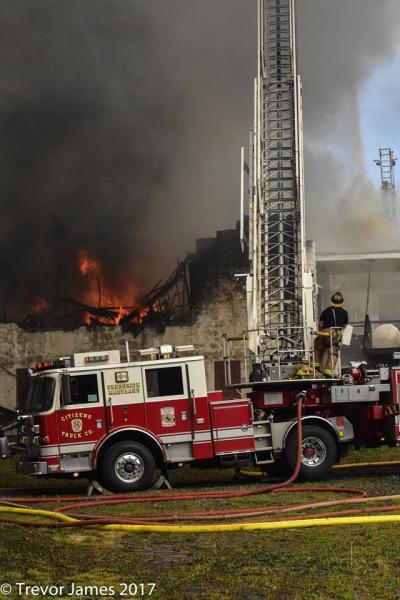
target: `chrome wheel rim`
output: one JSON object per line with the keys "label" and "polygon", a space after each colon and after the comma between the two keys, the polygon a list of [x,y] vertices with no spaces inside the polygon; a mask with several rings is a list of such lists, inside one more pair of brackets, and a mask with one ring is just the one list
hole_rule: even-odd
{"label": "chrome wheel rim", "polygon": [[327,453],[325,445],[321,439],[314,437],[309,437],[304,439],[303,438],[302,449],[302,463],[309,467],[314,467],[318,466],[323,463],[326,458]]}
{"label": "chrome wheel rim", "polygon": [[139,481],[143,475],[145,470],[144,463],[141,457],[133,452],[129,452],[120,455],[115,462],[114,471],[119,480],[125,483],[133,483]]}

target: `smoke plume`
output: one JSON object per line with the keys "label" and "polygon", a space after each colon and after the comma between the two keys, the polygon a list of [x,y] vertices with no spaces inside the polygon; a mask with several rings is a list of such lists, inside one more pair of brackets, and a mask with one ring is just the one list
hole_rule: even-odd
{"label": "smoke plume", "polygon": [[[9,317],[18,318],[40,295],[51,302],[57,297],[81,294],[84,285],[75,260],[82,247],[99,262],[108,287],[132,290],[132,280],[138,295],[173,268],[176,259],[192,249],[195,237],[214,235],[217,228],[233,227],[238,215],[239,147],[247,142],[252,119],[252,95],[256,58],[256,3],[239,0],[72,0],[18,0],[0,0],[0,198],[2,218],[0,222],[0,309],[6,308]],[[298,0],[300,66],[304,83],[307,213],[307,235],[316,239],[322,249],[342,229],[341,198],[353,206],[364,203],[366,189],[373,214],[378,203],[363,170],[358,97],[360,87],[378,64],[393,53],[400,22],[400,11],[395,0]],[[323,214],[335,215],[326,236]],[[348,221],[354,209],[347,211]]]}
{"label": "smoke plume", "polygon": [[[317,241],[317,248],[323,251],[380,251],[386,249],[398,249],[398,234],[394,225],[386,216],[380,193],[373,186],[364,167],[365,159],[372,162],[375,156],[365,157],[363,151],[359,99],[361,89],[375,69],[394,55],[400,29],[400,7],[395,0],[338,0],[334,2],[327,0],[298,0],[298,18],[300,67],[303,79],[307,218],[307,234]],[[395,111],[388,106],[387,119],[395,118]]]}

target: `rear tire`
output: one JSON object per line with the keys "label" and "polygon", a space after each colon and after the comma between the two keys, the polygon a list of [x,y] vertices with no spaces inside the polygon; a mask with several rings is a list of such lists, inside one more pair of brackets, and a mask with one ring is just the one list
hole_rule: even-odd
{"label": "rear tire", "polygon": [[108,489],[115,492],[129,492],[142,490],[148,488],[153,481],[155,469],[155,460],[150,450],[144,445],[138,442],[130,441],[122,441],[116,443],[106,450],[102,458],[99,470],[101,483]]}
{"label": "rear tire", "polygon": [[[321,478],[329,472],[332,466],[336,462],[338,453],[336,442],[331,434],[323,428],[313,425],[304,425],[302,433],[303,442],[302,449],[302,462],[299,475],[301,479],[313,481]],[[285,455],[292,471],[295,469],[297,456],[297,430],[291,432],[286,442]]]}

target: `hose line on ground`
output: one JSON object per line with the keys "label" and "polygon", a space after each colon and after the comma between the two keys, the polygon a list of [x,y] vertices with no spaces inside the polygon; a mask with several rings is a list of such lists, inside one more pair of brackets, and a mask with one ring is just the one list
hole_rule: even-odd
{"label": "hose line on ground", "polygon": [[[297,455],[295,470],[287,481],[249,490],[179,494],[150,494],[136,495],[122,494],[94,500],[86,496],[77,497],[74,502],[61,506],[57,512],[27,507],[26,504],[59,503],[71,502],[69,497],[23,498],[1,498],[0,503],[0,513],[22,516],[34,516],[35,520],[7,519],[0,519],[0,523],[14,524],[19,526],[61,528],[66,527],[87,527],[105,530],[112,530],[132,532],[153,532],[186,533],[270,530],[290,528],[375,523],[400,522],[400,515],[353,516],[362,513],[388,512],[400,509],[400,505],[354,508],[344,511],[314,514],[308,518],[302,516],[280,516],[286,513],[338,505],[363,503],[394,500],[400,500],[400,495],[374,497],[367,497],[367,493],[351,488],[332,488],[314,487],[288,488],[296,479],[300,471],[302,458],[302,405],[303,393],[297,396]],[[324,492],[353,494],[351,498],[275,506],[264,506],[252,508],[193,512],[143,515],[136,517],[81,514],[67,515],[66,512],[79,511],[86,507],[154,502],[247,497],[260,494],[280,492]],[[238,522],[226,524],[213,523],[196,525],[188,523],[180,524],[170,523],[175,521],[206,520],[218,521],[236,518],[253,519],[251,522]],[[254,519],[266,515],[274,517],[258,521]],[[39,521],[37,517],[46,518]]]}
{"label": "hose line on ground", "polygon": [[[108,523],[106,518],[89,521],[80,521],[57,512],[47,511],[39,511],[35,509],[25,509],[0,506],[0,512],[6,512],[44,516],[58,520],[65,520],[62,524],[56,524],[71,527],[93,527],[97,529],[130,532],[188,533],[225,532],[230,532],[264,530],[275,530],[324,526],[354,525],[371,524],[400,523],[400,515],[353,516],[311,518],[306,519],[242,523],[201,525],[193,525],[135,524],[122,521],[115,523]],[[55,523],[41,522],[27,522],[8,520],[4,522],[32,527],[54,527]]]}
{"label": "hose line on ground", "polygon": [[[400,461],[397,460],[393,461],[370,462],[350,463],[345,463],[333,465],[332,470],[351,470],[361,468],[372,468],[391,467],[400,466]],[[255,471],[242,469],[236,474],[248,478],[261,478],[265,477],[265,473],[259,471]]]}

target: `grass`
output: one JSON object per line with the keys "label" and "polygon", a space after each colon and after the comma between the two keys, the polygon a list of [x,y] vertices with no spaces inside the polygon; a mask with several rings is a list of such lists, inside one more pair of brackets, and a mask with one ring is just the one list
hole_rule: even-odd
{"label": "grass", "polygon": [[[144,597],[139,587],[137,594],[120,596],[120,583],[156,583],[156,588],[150,597],[165,600],[250,600],[389,599],[400,598],[400,577],[397,573],[400,550],[399,528],[393,524],[277,531],[273,532],[186,534],[137,534],[88,530],[34,530],[0,524],[0,548],[1,582],[63,585],[68,589],[72,582],[84,586],[114,586],[115,594],[110,590],[107,595],[81,594],[85,598],[115,597],[126,598],[148,597],[149,588],[144,587]],[[150,512],[171,512],[175,510],[208,510],[235,507],[249,507],[315,499],[312,494],[283,494],[276,496],[263,495],[244,498],[159,503],[148,505],[123,505],[105,509],[93,507],[92,512],[135,515]],[[400,493],[400,468],[387,470],[379,469],[334,473],[322,482],[323,486],[360,487],[372,495]],[[40,481],[15,475],[11,460],[0,463],[2,488],[25,488],[30,495],[40,486],[46,495],[59,493],[73,497],[84,492],[85,481]],[[193,471],[184,468],[176,477],[174,487],[178,492],[258,486],[263,484],[232,482],[232,471]],[[379,448],[350,454],[348,462],[400,459],[400,449]],[[58,598],[76,598],[80,595],[57,595]],[[328,493],[318,494],[318,499],[333,497]],[[23,598],[14,593],[0,598]],[[55,596],[41,594],[41,599]]]}

